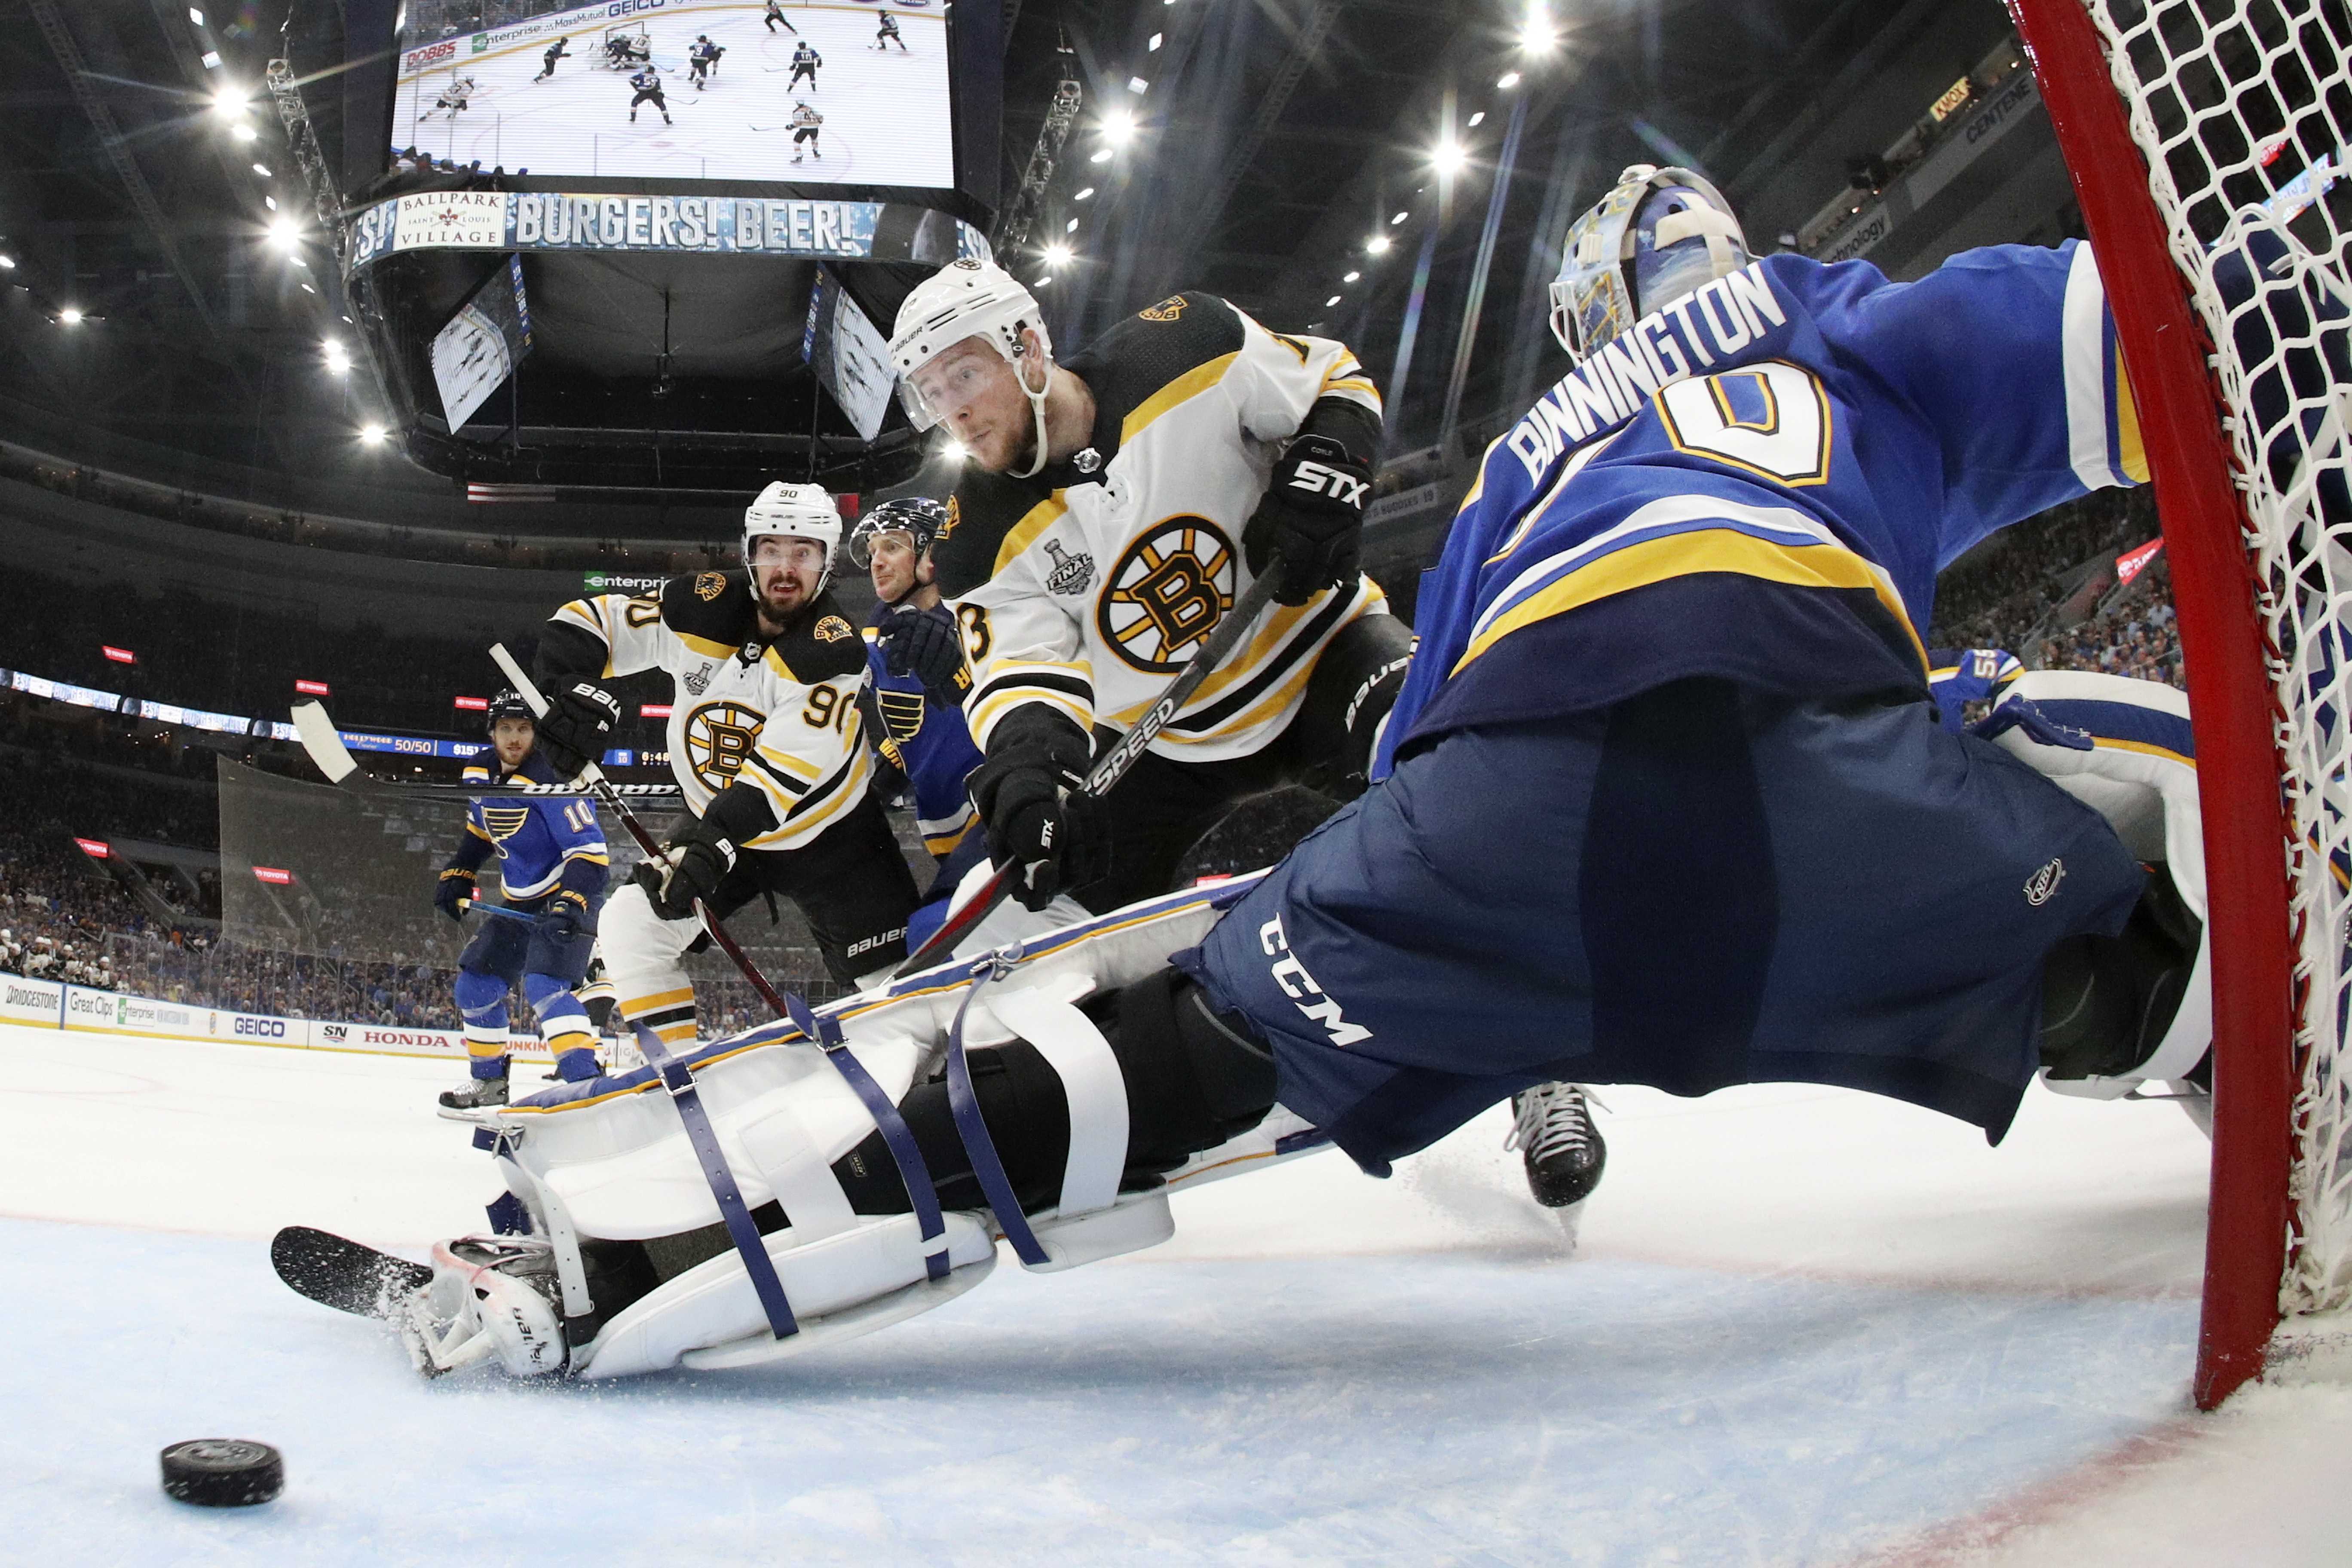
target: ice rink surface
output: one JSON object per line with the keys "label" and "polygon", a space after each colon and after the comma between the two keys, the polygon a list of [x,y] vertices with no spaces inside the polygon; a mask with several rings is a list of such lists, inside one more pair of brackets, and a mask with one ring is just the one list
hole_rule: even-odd
{"label": "ice rink surface", "polygon": [[[537,80],[550,39],[526,40],[400,80],[394,110],[392,150],[413,145],[436,157],[557,177],[765,180],[947,188],[954,184],[953,142],[945,26],[941,13],[893,8],[906,47],[875,47],[879,6],[791,2],[784,11],[800,36],[765,27],[761,4],[646,13],[625,20],[645,25],[674,126],[649,101],[629,121],[634,70],[604,66],[601,25],[570,34],[570,51],[548,80]],[[788,121],[796,101],[811,103],[824,118],[814,155],[794,165]],[[706,89],[690,84],[687,51],[698,34],[707,34],[726,50]],[[824,60],[813,92],[805,81],[788,94],[793,47],[805,37]],[[436,99],[452,80],[468,77],[477,84],[465,110],[454,114],[435,110]]]}
{"label": "ice rink surface", "polygon": [[[0,1326],[12,1352],[0,1360],[0,1560],[32,1563],[1032,1563],[2321,1564],[2352,1560],[2352,1500],[2336,1477],[2352,1446],[2352,1392],[2255,1389],[2213,1417],[2189,1408],[2206,1143],[2172,1107],[2084,1104],[2034,1090],[2005,1146],[1906,1106],[1812,1088],[1751,1089],[1687,1102],[1641,1090],[1604,1091],[1611,1165],[1570,1261],[1555,1221],[1528,1202],[1495,1111],[1379,1184],[1329,1153],[1177,1197],[1174,1243],[1054,1277],[1011,1268],[929,1316],[758,1373],[669,1374],[598,1385],[516,1384],[489,1373],[421,1383],[387,1331],[294,1297],[270,1273],[265,1240],[281,1224],[310,1223],[402,1250],[473,1228],[496,1189],[486,1160],[429,1107],[455,1073],[444,1062],[95,1037],[0,1027]],[[256,1436],[286,1451],[287,1494],[264,1509],[216,1513],[172,1503],[157,1488],[156,1450],[194,1436]]]}

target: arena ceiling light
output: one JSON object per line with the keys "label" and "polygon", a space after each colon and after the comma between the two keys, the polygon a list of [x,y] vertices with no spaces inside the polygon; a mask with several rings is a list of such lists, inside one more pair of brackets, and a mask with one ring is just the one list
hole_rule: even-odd
{"label": "arena ceiling light", "polygon": [[1068,246],[1057,242],[1045,246],[1043,253],[1045,261],[1049,268],[1057,268],[1068,264],[1074,258],[1074,253]]}
{"label": "arena ceiling light", "polygon": [[257,133],[253,126],[244,121],[238,121],[231,126],[230,131],[233,139],[241,143],[250,143],[257,139]]}
{"label": "arena ceiling light", "polygon": [[347,374],[352,367],[352,362],[346,350],[339,341],[330,339],[324,342],[323,353],[326,365],[330,372],[339,376]]}
{"label": "arena ceiling light", "polygon": [[1467,152],[1449,134],[1437,142],[1431,152],[1432,164],[1441,176],[1450,177],[1457,174],[1465,166],[1468,160]]}
{"label": "arena ceiling light", "polygon": [[1085,186],[1074,194],[1073,200],[1077,201],[1085,201],[1090,199],[1096,193],[1096,188],[1092,186]]}
{"label": "arena ceiling light", "polygon": [[5,254],[0,254],[0,270],[14,270],[17,264],[13,257]]}
{"label": "arena ceiling light", "polygon": [[58,312],[57,318],[59,323],[69,327],[80,324],[85,319],[84,312],[76,306],[65,306]]}
{"label": "arena ceiling light", "polygon": [[271,242],[290,256],[299,247],[302,237],[301,226],[289,216],[281,216],[269,224],[268,233]]}
{"label": "arena ceiling light", "polygon": [[1386,235],[1375,233],[1367,243],[1366,249],[1369,253],[1375,256],[1383,254],[1391,248],[1391,243]]}
{"label": "arena ceiling light", "polygon": [[1558,34],[1551,21],[1545,0],[1530,0],[1519,31],[1518,43],[1521,51],[1532,57],[1547,56],[1558,44]]}
{"label": "arena ceiling light", "polygon": [[212,108],[215,113],[225,119],[233,119],[241,114],[249,107],[249,99],[242,88],[234,83],[224,83],[213,94]]}
{"label": "arena ceiling light", "polygon": [[965,461],[968,456],[968,450],[961,441],[950,438],[941,448],[940,456],[947,462],[959,465]]}
{"label": "arena ceiling light", "polygon": [[1113,154],[1113,150],[1108,147],[1103,147],[1095,152],[1090,157],[1089,162],[1097,164],[1108,162]]}
{"label": "arena ceiling light", "polygon": [[1338,305],[1341,301],[1343,295],[1336,294],[1326,300],[1326,309]]}
{"label": "arena ceiling light", "polygon": [[1516,70],[1505,72],[1497,80],[1496,86],[1503,90],[1508,90],[1518,85],[1522,79],[1521,73]]}
{"label": "arena ceiling light", "polygon": [[387,438],[387,431],[383,426],[376,424],[368,424],[361,427],[358,433],[359,439],[364,444],[371,446],[382,445]]}
{"label": "arena ceiling light", "polygon": [[206,25],[205,13],[201,9],[191,7],[187,13],[190,20],[194,25],[200,27]]}
{"label": "arena ceiling light", "polygon": [[1360,271],[1351,270],[1344,275],[1343,283],[1352,284],[1360,279],[1361,276]]}
{"label": "arena ceiling light", "polygon": [[1122,149],[1132,142],[1137,132],[1138,127],[1133,116],[1123,111],[1114,111],[1104,118],[1100,133],[1111,149]]}

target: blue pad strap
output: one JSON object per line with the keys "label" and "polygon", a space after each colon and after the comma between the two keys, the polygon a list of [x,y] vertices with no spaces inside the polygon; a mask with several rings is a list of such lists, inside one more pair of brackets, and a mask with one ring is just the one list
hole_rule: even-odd
{"label": "blue pad strap", "polygon": [[659,1075],[677,1109],[735,1247],[742,1259],[775,1339],[783,1340],[798,1331],[782,1285],[716,1137],[710,1120],[700,1100],[692,1072],[669,1053],[651,1028],[640,1024],[635,1032],[645,1059]]}
{"label": "blue pad strap", "polygon": [[933,1280],[945,1279],[950,1269],[941,1207],[920,1149],[898,1108],[845,1045],[838,1021],[830,1016],[819,1018],[797,992],[783,993],[788,1015],[802,1033],[819,1046],[863,1102],[890,1150],[913,1207],[925,1247],[927,1277]]}
{"label": "blue pad strap", "polygon": [[987,1130],[973,1090],[962,1037],[965,1018],[973,1001],[996,973],[992,964],[977,974],[956,1015],[950,1036],[947,1063],[947,1082],[952,1115],[980,1184],[1008,1241],[1024,1266],[1038,1267],[1050,1261],[1021,1209]]}

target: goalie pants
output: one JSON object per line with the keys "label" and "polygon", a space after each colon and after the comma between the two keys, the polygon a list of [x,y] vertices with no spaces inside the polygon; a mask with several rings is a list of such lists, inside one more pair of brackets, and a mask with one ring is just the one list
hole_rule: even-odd
{"label": "goalie pants", "polygon": [[1282,1104],[1312,1120],[1374,1174],[1517,1090],[1549,1080],[1644,1084],[1685,1096],[1748,1081],[1807,1081],[1871,1090],[1971,1121],[1998,1142],[2037,1066],[2041,969],[2052,945],[2078,933],[2116,934],[2137,900],[2145,875],[2100,816],[1992,743],[1942,730],[1925,700],[1795,702],[1706,678],[1664,685],[1600,712],[1451,731],[1408,754],[1390,778],[1319,827],[1177,963],[1273,1046]]}

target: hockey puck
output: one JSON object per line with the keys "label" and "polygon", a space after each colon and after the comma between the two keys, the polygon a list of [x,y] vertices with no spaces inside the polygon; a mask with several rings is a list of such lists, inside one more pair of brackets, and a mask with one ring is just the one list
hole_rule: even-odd
{"label": "hockey puck", "polygon": [[173,1498],[194,1505],[222,1508],[248,1506],[269,1501],[279,1495],[284,1480],[282,1456],[270,1445],[243,1439],[210,1438],[181,1441],[161,1450],[163,1489]]}

